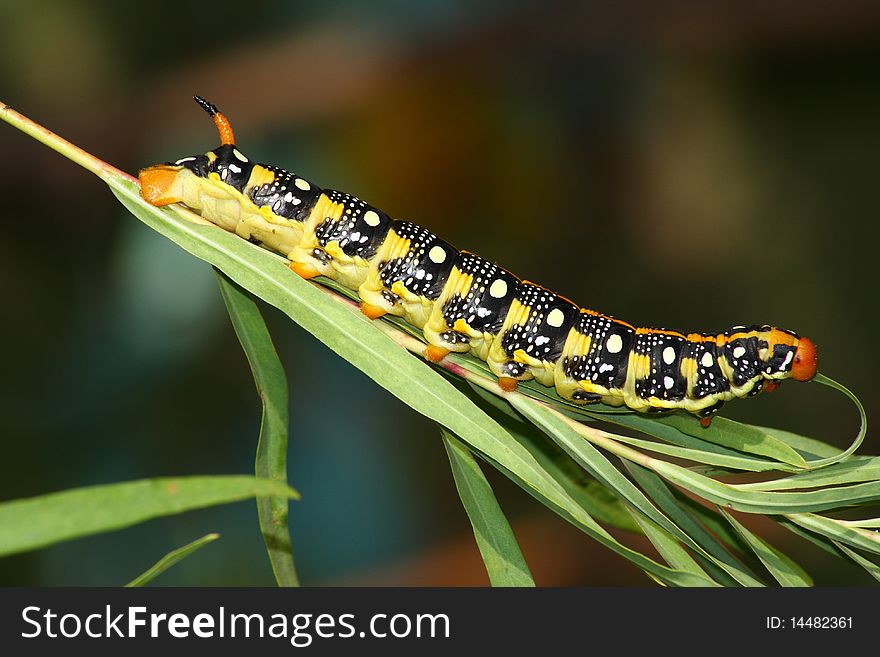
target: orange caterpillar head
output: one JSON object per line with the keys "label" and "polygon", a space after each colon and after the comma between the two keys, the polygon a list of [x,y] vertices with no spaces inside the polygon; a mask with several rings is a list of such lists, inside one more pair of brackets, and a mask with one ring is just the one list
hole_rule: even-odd
{"label": "orange caterpillar head", "polygon": [[765,375],[769,378],[784,378],[788,376],[798,381],[808,381],[815,376],[818,366],[818,353],[815,345],[809,338],[801,337],[789,332],[774,328],[769,331],[768,342],[769,358],[765,363],[764,368]]}
{"label": "orange caterpillar head", "polygon": [[799,381],[807,381],[813,378],[817,372],[818,364],[818,356],[815,344],[808,338],[800,336],[793,360],[791,370],[792,378]]}

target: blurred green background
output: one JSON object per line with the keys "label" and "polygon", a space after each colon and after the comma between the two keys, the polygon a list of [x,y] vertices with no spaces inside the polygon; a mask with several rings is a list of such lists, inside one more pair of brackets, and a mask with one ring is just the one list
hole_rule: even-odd
{"label": "blurred green background", "polygon": [[[588,306],[639,324],[716,331],[738,323],[771,323],[807,334],[819,345],[821,370],[855,390],[875,419],[880,409],[876,328],[878,212],[877,154],[880,148],[880,16],[876,3],[621,3],[424,1],[125,3],[5,0],[0,6],[0,99],[125,171],[216,147],[216,130],[190,97],[196,92],[215,102],[232,121],[240,148],[253,159],[287,167],[325,186],[344,189]],[[211,270],[126,214],[97,179],[6,125],[0,125],[0,280],[3,307],[0,391],[0,500],[80,486],[154,476],[251,472],[261,410],[248,368],[225,314]],[[481,585],[488,582],[451,478],[442,444],[432,426],[270,307],[264,311],[291,381],[290,481],[304,496],[290,511],[295,555],[305,584]],[[162,577],[157,583],[184,585],[272,584],[253,501],[178,516],[0,561],[0,585],[113,585],[126,582],[169,550],[212,530],[223,537]],[[502,478],[489,473],[539,585],[647,585],[649,581],[627,563],[596,545]],[[856,430],[856,414],[843,398],[817,386],[788,384],[776,393],[725,407],[728,417],[800,431],[844,447]],[[774,529],[766,538],[798,559],[821,584],[866,584],[866,574]],[[871,434],[862,452],[880,453],[880,441]]]}

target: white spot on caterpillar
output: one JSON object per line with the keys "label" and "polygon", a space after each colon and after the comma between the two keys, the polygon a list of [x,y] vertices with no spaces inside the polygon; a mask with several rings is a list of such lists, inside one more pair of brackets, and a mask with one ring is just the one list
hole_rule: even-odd
{"label": "white spot on caterpillar", "polygon": [[564,322],[565,318],[564,314],[559,308],[555,308],[548,314],[547,319],[547,324],[553,327],[557,328],[561,327]]}
{"label": "white spot on caterpillar", "polygon": [[599,368],[599,373],[605,373],[605,372],[614,370],[614,366],[610,364],[606,363],[603,363]]}
{"label": "white spot on caterpillar", "polygon": [[370,210],[364,214],[364,220],[367,225],[374,227],[380,225],[380,218],[375,211]]}
{"label": "white spot on caterpillar", "polygon": [[662,354],[663,360],[667,365],[671,365],[675,361],[676,355],[674,348],[668,345],[664,350]]}
{"label": "white spot on caterpillar", "polygon": [[188,156],[190,157],[185,157],[178,160],[174,163],[179,165],[185,162],[197,160],[194,156]]}
{"label": "white spot on caterpillar", "polygon": [[674,384],[674,382],[673,378],[669,376],[665,376],[664,379],[664,386],[667,390],[672,388]]}
{"label": "white spot on caterpillar", "polygon": [[241,168],[234,164],[229,164],[229,169],[235,173],[238,174],[242,172]]}
{"label": "white spot on caterpillar", "polygon": [[496,298],[503,298],[507,294],[508,290],[508,286],[505,280],[501,279],[496,279],[492,284],[489,289],[489,293],[491,297]]}
{"label": "white spot on caterpillar", "polygon": [[700,362],[703,367],[707,368],[712,366],[714,360],[710,352],[706,351],[703,355]]}
{"label": "white spot on caterpillar", "polygon": [[780,369],[785,369],[789,364],[792,360],[794,356],[794,351],[788,351],[787,353],[784,361],[782,364]]}
{"label": "white spot on caterpillar", "polygon": [[242,162],[247,163],[248,159],[237,149],[233,149],[233,154],[236,158]]}
{"label": "white spot on caterpillar", "polygon": [[539,336],[535,338],[535,345],[538,346],[542,346],[547,343],[549,342],[549,338],[545,336]]}
{"label": "white spot on caterpillar", "polygon": [[433,246],[428,255],[430,260],[437,264],[441,264],[445,261],[447,256],[445,251],[442,247],[438,246]]}
{"label": "white spot on caterpillar", "polygon": [[606,348],[609,353],[618,353],[622,350],[623,346],[622,338],[617,334],[612,334],[608,339],[606,343]]}
{"label": "white spot on caterpillar", "polygon": [[357,241],[360,239],[361,235],[359,231],[354,232],[350,234],[350,239],[353,241]]}
{"label": "white spot on caterpillar", "polygon": [[739,346],[734,349],[733,354],[733,358],[737,359],[741,358],[746,352],[745,348],[741,346]]}
{"label": "white spot on caterpillar", "polygon": [[294,183],[296,187],[302,190],[307,191],[311,189],[310,184],[306,181],[300,178],[297,178]]}

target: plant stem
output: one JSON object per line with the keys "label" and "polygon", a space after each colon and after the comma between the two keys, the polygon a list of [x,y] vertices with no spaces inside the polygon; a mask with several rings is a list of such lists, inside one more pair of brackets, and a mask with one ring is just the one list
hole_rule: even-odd
{"label": "plant stem", "polygon": [[91,172],[105,180],[109,177],[121,177],[136,180],[133,176],[122,171],[98,158],[16,111],[10,106],[0,100],[0,118],[40,142]]}

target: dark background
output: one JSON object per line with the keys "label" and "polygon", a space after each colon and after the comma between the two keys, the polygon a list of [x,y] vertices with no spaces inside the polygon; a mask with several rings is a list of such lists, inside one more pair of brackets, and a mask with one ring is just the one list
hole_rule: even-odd
{"label": "dark background", "polygon": [[[808,334],[820,347],[820,370],[856,391],[874,418],[880,402],[876,357],[877,159],[880,137],[880,11],[870,2],[628,2],[609,7],[570,2],[177,2],[123,3],[7,0],[0,7],[0,99],[126,171],[214,148],[217,131],[190,97],[196,92],[217,104],[232,121],[240,148],[253,159],[284,166],[323,185],[352,192],[400,218],[409,219],[585,305],[639,324],[718,332],[734,324],[769,323]],[[251,377],[224,310],[210,269],[128,216],[96,178],[11,128],[0,124],[0,289],[3,306],[0,394],[0,500],[80,486],[153,476],[251,472],[260,412]],[[426,422],[273,309],[264,310],[291,381],[290,480],[304,495],[291,512],[295,556],[304,584],[486,584],[487,580],[437,434]],[[213,530],[223,537],[162,577],[158,583],[189,585],[272,583],[252,501],[170,518],[0,561],[0,585],[121,584],[171,549]],[[500,478],[489,474],[540,585],[647,585],[648,579]],[[798,431],[844,447],[856,430],[855,412],[842,397],[821,386],[787,384],[779,392],[725,407],[728,417]],[[866,583],[865,575],[763,521],[751,525],[806,566],[820,584]],[[878,453],[878,440],[870,435],[862,452]]]}

